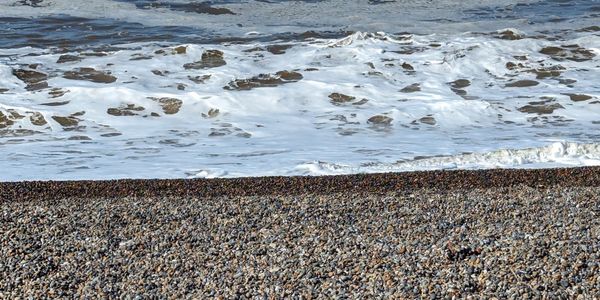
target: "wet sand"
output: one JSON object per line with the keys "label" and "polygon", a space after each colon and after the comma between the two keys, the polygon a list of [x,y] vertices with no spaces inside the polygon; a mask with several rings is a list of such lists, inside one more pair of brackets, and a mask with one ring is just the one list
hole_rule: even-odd
{"label": "wet sand", "polygon": [[0,298],[91,296],[95,297],[148,296],[205,298],[221,296],[225,298],[329,298],[333,297],[444,298],[476,296],[507,298],[515,296],[530,298],[571,298],[594,299],[600,297],[600,167],[567,169],[527,170],[445,171],[320,177],[278,177],[196,180],[138,180],[0,183],[1,218],[0,227]]}

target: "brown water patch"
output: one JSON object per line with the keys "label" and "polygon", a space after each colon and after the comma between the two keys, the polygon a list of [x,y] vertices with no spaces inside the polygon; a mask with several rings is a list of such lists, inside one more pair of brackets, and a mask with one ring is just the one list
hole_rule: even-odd
{"label": "brown water patch", "polygon": [[65,72],[63,76],[65,79],[76,80],[83,80],[92,82],[97,83],[104,83],[106,84],[115,82],[118,79],[110,74],[110,72],[105,72],[99,71],[89,67],[82,68],[77,68],[71,71]]}
{"label": "brown water patch", "polygon": [[550,105],[546,104],[540,104],[540,102],[532,102],[528,105],[526,105],[522,107],[518,108],[518,111],[525,113],[546,114],[551,114],[557,109],[563,109],[565,108],[561,105],[557,103],[551,104]]}
{"label": "brown water patch", "polygon": [[266,50],[271,53],[275,55],[278,55],[286,53],[286,50],[291,48],[294,46],[291,44],[280,44],[276,45],[270,45],[266,47]]}
{"label": "brown water patch", "polygon": [[572,87],[575,85],[572,85],[578,81],[574,79],[564,79],[562,78],[558,80],[559,83],[567,86]]}
{"label": "brown water patch", "polygon": [[218,137],[222,136],[233,135],[237,137],[245,138],[249,138],[253,135],[251,133],[247,132],[242,129],[237,127],[233,127],[231,124],[227,123],[223,123],[219,124],[216,124],[221,126],[221,128],[210,128],[211,132],[208,136],[211,137]]}
{"label": "brown water patch", "polygon": [[48,79],[48,75],[44,73],[38,71],[22,69],[13,69],[12,74],[22,81],[27,84],[26,89],[30,91],[43,89],[48,87],[48,83],[45,81]]}
{"label": "brown water patch", "polygon": [[153,56],[144,54],[137,53],[132,55],[130,59],[132,61],[145,60],[149,60],[153,58]]}
{"label": "brown water patch", "polygon": [[67,139],[70,140],[80,140],[78,141],[87,140],[92,140],[91,138],[87,136],[78,135],[76,136],[72,136]]}
{"label": "brown water patch", "polygon": [[600,26],[590,26],[588,27],[587,27],[576,30],[578,32],[595,32],[600,31]]}
{"label": "brown water patch", "polygon": [[114,133],[110,133],[102,134],[99,136],[106,137],[113,137],[122,135],[122,133],[112,132]]}
{"label": "brown water patch", "polygon": [[401,89],[400,92],[407,93],[411,93],[421,91],[420,85],[419,83],[415,83],[410,85],[409,85]]}
{"label": "brown water patch", "polygon": [[464,96],[467,95],[467,91],[462,89],[451,88],[452,91],[456,94],[460,96]]}
{"label": "brown water patch", "polygon": [[561,47],[555,46],[544,47],[540,51],[540,53],[551,56],[554,60],[563,60],[565,59],[580,62],[591,60],[592,58],[596,56],[591,50],[583,48],[578,45],[565,45]]}
{"label": "brown water patch", "polygon": [[525,61],[527,60],[527,56],[525,55],[517,55],[512,57],[514,58],[521,61]]}
{"label": "brown water patch", "polygon": [[138,114],[134,112],[139,112],[145,110],[145,108],[141,106],[137,106],[134,104],[128,104],[115,108],[108,108],[107,110],[107,114],[115,116],[133,116],[138,115]]}
{"label": "brown water patch", "polygon": [[345,103],[350,102],[356,99],[356,97],[347,95],[341,93],[333,92],[335,93],[331,93],[328,97],[330,98],[330,102],[334,104],[341,104]]}
{"label": "brown water patch", "polygon": [[356,102],[352,103],[352,105],[356,105],[358,106],[366,104],[369,100],[365,98],[362,99]]}
{"label": "brown water patch", "polygon": [[63,90],[60,88],[52,88],[48,93],[49,96],[51,96],[51,98],[56,98],[61,97],[67,93],[71,91],[67,90]]}
{"label": "brown water patch", "polygon": [[63,116],[52,116],[52,119],[64,127],[73,127],[78,125],[79,121],[80,120],[76,118],[71,116],[67,117]]}
{"label": "brown water patch", "polygon": [[298,81],[304,78],[303,77],[300,73],[297,72],[284,70],[285,71],[280,71],[275,74],[281,78],[281,79],[289,81]]}
{"label": "brown water patch", "polygon": [[565,93],[562,95],[566,95],[570,97],[570,100],[576,102],[589,100],[593,98],[593,97],[588,95],[582,94]]}
{"label": "brown water patch", "polygon": [[411,65],[405,62],[400,66],[405,70],[410,71],[414,71],[414,67]]}
{"label": "brown water patch", "polygon": [[195,62],[191,63],[187,63],[182,66],[186,69],[202,69],[219,67],[227,64],[223,57],[224,53],[219,50],[207,50],[203,52],[200,61]]}
{"label": "brown water patch", "polygon": [[155,75],[160,76],[164,76],[169,73],[171,72],[164,70],[166,71],[156,70],[151,70],[151,72]]}
{"label": "brown water patch", "polygon": [[467,87],[471,85],[471,83],[469,80],[465,79],[459,79],[448,83],[452,88],[457,89],[461,89]]}
{"label": "brown water patch", "polygon": [[162,97],[163,98],[149,97],[148,98],[157,102],[160,104],[165,114],[174,114],[178,113],[183,103],[183,101],[176,98]]}
{"label": "brown water patch", "polygon": [[217,117],[220,113],[219,109],[212,108],[206,113],[201,113],[202,117],[207,118],[213,118]]}
{"label": "brown water patch", "polygon": [[167,2],[152,2],[148,5],[153,8],[167,8],[171,10],[177,11],[190,12],[199,14],[222,15],[226,14],[235,15],[235,13],[227,8],[213,7],[210,1],[206,1],[202,2],[179,3]]}
{"label": "brown water patch", "polygon": [[61,55],[57,61],[57,63],[61,63],[74,62],[78,62],[82,60],[82,58],[78,56],[72,55]]}
{"label": "brown water patch", "polygon": [[13,109],[8,109],[7,111],[10,117],[14,120],[19,120],[25,118],[25,117],[26,116],[22,115],[15,110]]}
{"label": "brown water patch", "polygon": [[402,46],[400,50],[392,51],[391,52],[404,55],[408,55],[416,53],[424,52],[425,51],[429,49],[427,47],[409,46]]}
{"label": "brown water patch", "polygon": [[555,66],[534,69],[527,71],[536,74],[536,79],[542,79],[550,77],[556,77],[560,76],[563,70],[565,70],[564,66],[559,65],[555,65]]}
{"label": "brown water patch", "polygon": [[387,116],[381,115],[377,115],[370,117],[367,121],[367,123],[375,125],[390,125],[393,120],[393,118]]}
{"label": "brown water patch", "polygon": [[284,84],[296,82],[302,79],[303,77],[300,73],[292,71],[279,71],[273,75],[271,74],[261,74],[257,76],[247,79],[238,79],[231,81],[228,85],[222,88],[228,90],[249,90],[254,88],[265,87],[273,87]]}
{"label": "brown water patch", "polygon": [[103,57],[108,55],[107,53],[103,52],[87,52],[79,54],[83,56],[99,57]]}
{"label": "brown water patch", "polygon": [[34,112],[30,117],[30,122],[34,125],[38,126],[42,126],[47,124],[47,122],[43,115],[42,114],[38,112]]}
{"label": "brown water patch", "polygon": [[188,79],[191,81],[197,84],[201,84],[205,83],[205,81],[211,78],[211,75],[207,75],[191,76],[189,74]]}
{"label": "brown water patch", "polygon": [[525,67],[522,63],[507,62],[506,65],[505,65],[508,70],[514,70],[526,68]]}
{"label": "brown water patch", "polygon": [[434,126],[437,122],[435,118],[431,116],[426,116],[419,119],[420,124],[421,123]]}
{"label": "brown water patch", "polygon": [[540,83],[538,81],[532,80],[519,80],[517,81],[511,82],[506,84],[505,87],[529,87],[536,86]]}
{"label": "brown water patch", "polygon": [[162,49],[156,50],[154,53],[158,55],[169,55],[186,54],[187,52],[187,46],[179,46],[174,48]]}
{"label": "brown water patch", "polygon": [[498,33],[497,38],[507,40],[518,40],[523,39],[523,35],[511,30],[505,30],[503,31]]}
{"label": "brown water patch", "polygon": [[18,129],[6,129],[0,130],[0,136],[3,137],[19,137],[30,136],[41,132],[37,131],[33,131],[35,130],[16,128]]}
{"label": "brown water patch", "polygon": [[49,106],[60,106],[65,105],[71,102],[69,101],[64,101],[60,102],[49,102],[40,104],[40,105]]}
{"label": "brown water patch", "polygon": [[13,120],[7,115],[5,115],[1,110],[0,112],[0,129],[6,128],[13,125],[14,124],[14,120]]}

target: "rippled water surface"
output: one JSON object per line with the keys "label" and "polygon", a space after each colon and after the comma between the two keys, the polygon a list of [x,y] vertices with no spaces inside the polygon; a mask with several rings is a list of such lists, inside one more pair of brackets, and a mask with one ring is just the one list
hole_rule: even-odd
{"label": "rippled water surface", "polygon": [[125,1],[7,0],[0,3],[0,180],[215,177],[274,175],[312,175],[435,169],[596,165],[600,163],[600,1],[351,1],[234,1]]}

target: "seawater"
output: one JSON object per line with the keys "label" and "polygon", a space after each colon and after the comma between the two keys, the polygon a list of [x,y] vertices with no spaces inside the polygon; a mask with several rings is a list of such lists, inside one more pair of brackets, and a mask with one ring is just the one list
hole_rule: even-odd
{"label": "seawater", "polygon": [[274,175],[313,175],[465,168],[521,168],[594,165],[600,164],[600,5],[599,1],[351,1],[112,1],[8,0],[0,4],[0,180],[228,177]]}

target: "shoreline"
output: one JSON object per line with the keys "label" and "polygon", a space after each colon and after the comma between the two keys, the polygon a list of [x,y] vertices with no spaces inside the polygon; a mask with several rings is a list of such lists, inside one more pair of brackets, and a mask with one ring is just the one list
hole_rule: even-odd
{"label": "shoreline", "polygon": [[382,193],[401,190],[413,190],[425,188],[440,190],[452,190],[518,186],[539,187],[560,185],[564,187],[587,186],[600,186],[600,166],[541,169],[495,169],[473,170],[445,170],[387,173],[317,176],[288,176],[224,178],[204,179],[127,179],[109,180],[0,182],[0,202],[9,201],[51,200],[75,197],[80,198],[162,197],[192,197],[294,195],[308,194],[323,195],[341,192],[349,192],[359,194]]}

